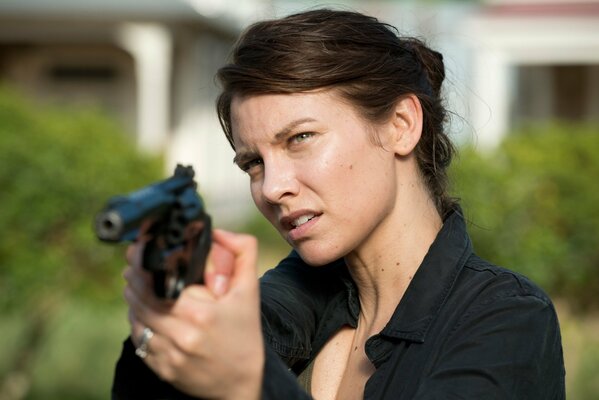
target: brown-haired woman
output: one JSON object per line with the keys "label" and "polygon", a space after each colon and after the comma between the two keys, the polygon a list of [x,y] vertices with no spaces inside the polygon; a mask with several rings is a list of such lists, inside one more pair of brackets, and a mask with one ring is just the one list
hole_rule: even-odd
{"label": "brown-haired woman", "polygon": [[217,230],[206,284],[187,287],[174,305],[166,306],[152,297],[147,276],[139,268],[135,247],[130,250],[125,296],[129,304],[132,332],[118,365],[113,390],[115,399],[144,398],[300,399],[363,399],[506,398],[556,399],[564,397],[564,371],[559,326],[551,300],[528,279],[484,261],[474,254],[460,209],[447,193],[447,169],[454,150],[444,130],[445,114],[440,92],[444,76],[443,57],[416,39],[399,37],[394,29],[372,17],[348,11],[316,10],[255,24],[244,32],[234,50],[232,60],[217,73],[223,88],[217,107],[222,126],[235,152],[235,163],[249,175],[251,193],[258,208],[295,250],[256,284],[256,240],[247,236]]}

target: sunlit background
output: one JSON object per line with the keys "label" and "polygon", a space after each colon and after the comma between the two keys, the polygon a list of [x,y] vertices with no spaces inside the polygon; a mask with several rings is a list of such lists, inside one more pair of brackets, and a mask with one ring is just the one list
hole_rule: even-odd
{"label": "sunlit background", "polygon": [[132,190],[169,175],[177,163],[194,165],[202,194],[217,226],[252,232],[261,238],[261,269],[268,269],[289,249],[258,216],[249,196],[247,178],[232,165],[233,153],[221,131],[213,105],[218,92],[214,71],[223,64],[238,33],[252,21],[321,6],[362,11],[398,27],[402,34],[419,37],[444,54],[447,76],[445,99],[452,114],[447,127],[462,152],[452,168],[455,197],[460,197],[477,252],[485,258],[528,275],[551,294],[557,306],[562,327],[569,399],[599,399],[599,0],[378,1],[186,0],[0,0],[0,302],[0,400],[35,399],[108,399],[114,364],[127,333],[126,311],[122,299],[123,248],[97,243],[91,228],[93,216],[110,196]]}

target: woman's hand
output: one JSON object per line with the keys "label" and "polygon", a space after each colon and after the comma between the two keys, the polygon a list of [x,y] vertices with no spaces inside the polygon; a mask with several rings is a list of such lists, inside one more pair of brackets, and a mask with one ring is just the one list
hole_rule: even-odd
{"label": "woman's hand", "polygon": [[140,265],[142,245],[131,246],[128,252],[129,266],[124,274],[128,284],[125,290],[125,298],[130,307],[129,316],[134,344],[138,347],[144,328],[149,327],[155,335],[147,342],[148,351],[144,361],[156,374],[182,391],[193,396],[224,399],[258,399],[260,395],[264,362],[264,349],[260,321],[259,295],[256,266],[257,254],[257,240],[250,236],[215,230],[213,234],[213,244],[205,277],[206,285],[189,285],[174,303],[167,303],[155,297],[152,291],[151,277]]}

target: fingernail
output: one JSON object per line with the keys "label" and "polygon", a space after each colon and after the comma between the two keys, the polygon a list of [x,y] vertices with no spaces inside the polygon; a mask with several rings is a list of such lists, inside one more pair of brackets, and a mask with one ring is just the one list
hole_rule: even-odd
{"label": "fingernail", "polygon": [[226,292],[228,279],[225,275],[216,275],[214,279],[214,293],[216,296],[220,296],[224,294]]}

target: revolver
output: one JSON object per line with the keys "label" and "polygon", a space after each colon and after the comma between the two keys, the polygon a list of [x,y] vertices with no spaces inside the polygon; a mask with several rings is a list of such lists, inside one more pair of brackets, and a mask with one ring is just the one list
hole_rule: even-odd
{"label": "revolver", "polygon": [[153,290],[157,297],[165,299],[176,299],[185,286],[195,283],[203,283],[205,264],[212,240],[211,233],[211,219],[205,210],[204,203],[197,191],[197,184],[194,180],[195,173],[192,167],[179,164],[170,178],[149,185],[127,195],[120,195],[110,198],[103,209],[95,217],[95,233],[99,240],[110,243],[133,242],[142,236],[146,241],[143,251],[142,266],[153,274]]}

